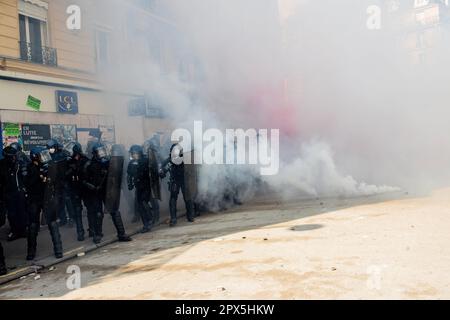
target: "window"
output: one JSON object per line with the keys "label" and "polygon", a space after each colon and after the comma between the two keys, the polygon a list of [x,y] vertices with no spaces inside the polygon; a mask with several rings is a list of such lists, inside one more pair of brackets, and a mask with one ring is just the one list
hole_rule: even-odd
{"label": "window", "polygon": [[47,22],[47,4],[41,1],[36,4],[24,0],[20,0],[18,5],[19,11],[19,23],[20,45],[20,53],[21,59],[32,62],[52,65],[56,65],[56,50],[48,47],[49,45],[49,40]]}
{"label": "window", "polygon": [[110,62],[109,49],[109,40],[110,36],[109,32],[104,31],[100,30],[96,30],[96,57],[97,65],[100,69],[101,68],[105,67]]}
{"label": "window", "polygon": [[47,26],[46,22],[30,17],[21,14],[19,17],[20,43],[21,54],[21,58],[34,62],[39,63],[44,63],[45,49],[48,45]]}

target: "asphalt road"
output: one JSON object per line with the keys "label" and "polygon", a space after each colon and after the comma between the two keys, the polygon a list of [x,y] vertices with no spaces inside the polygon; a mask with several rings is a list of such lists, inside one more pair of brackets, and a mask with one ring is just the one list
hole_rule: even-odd
{"label": "asphalt road", "polygon": [[[449,274],[450,265],[450,190],[436,190],[433,194],[417,196],[400,193],[350,199],[319,199],[282,202],[276,199],[262,199],[229,212],[202,216],[193,225],[183,221],[176,229],[163,226],[149,234],[136,236],[132,243],[115,243],[58,265],[53,270],[43,269],[38,276],[32,275],[0,287],[0,299],[307,299],[450,299]],[[68,274],[72,270],[80,270],[81,274]]]}

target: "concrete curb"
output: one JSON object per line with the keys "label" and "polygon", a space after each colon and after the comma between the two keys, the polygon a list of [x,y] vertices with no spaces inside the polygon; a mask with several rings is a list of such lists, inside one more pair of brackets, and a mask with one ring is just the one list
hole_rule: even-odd
{"label": "concrete curb", "polygon": [[[7,275],[0,277],[0,286],[13,281],[29,275],[40,271],[44,269],[49,268],[73,259],[77,258],[79,253],[89,253],[114,243],[119,242],[116,236],[101,242],[100,244],[88,243],[79,247],[64,253],[64,257],[61,259],[57,259],[52,256],[43,258],[37,261],[35,261],[33,265],[25,266],[18,269],[10,271]],[[141,227],[127,234],[131,236],[135,236],[140,234]],[[161,226],[161,222],[160,224],[152,229],[152,231],[157,228]]]}

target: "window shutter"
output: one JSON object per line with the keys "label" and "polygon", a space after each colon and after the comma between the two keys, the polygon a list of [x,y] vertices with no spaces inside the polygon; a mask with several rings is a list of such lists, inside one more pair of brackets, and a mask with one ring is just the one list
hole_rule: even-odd
{"label": "window shutter", "polygon": [[40,0],[19,0],[18,5],[19,13],[23,15],[27,16],[43,21],[47,22],[48,3],[45,2]]}

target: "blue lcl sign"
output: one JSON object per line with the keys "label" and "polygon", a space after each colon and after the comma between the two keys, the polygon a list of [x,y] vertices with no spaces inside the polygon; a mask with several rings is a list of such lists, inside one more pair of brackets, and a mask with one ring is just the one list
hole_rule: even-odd
{"label": "blue lcl sign", "polygon": [[78,114],[78,97],[76,92],[62,91],[56,91],[57,103],[57,111],[60,113]]}

